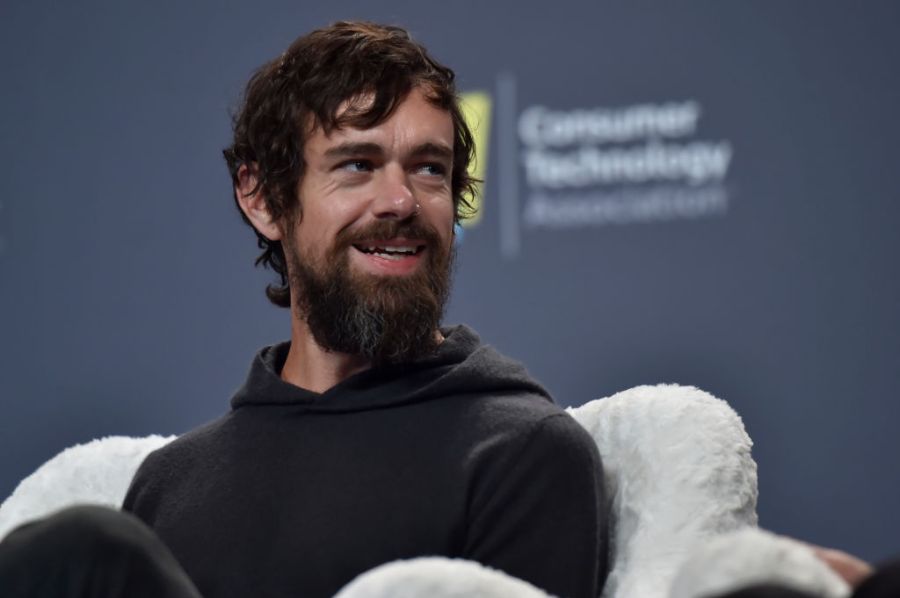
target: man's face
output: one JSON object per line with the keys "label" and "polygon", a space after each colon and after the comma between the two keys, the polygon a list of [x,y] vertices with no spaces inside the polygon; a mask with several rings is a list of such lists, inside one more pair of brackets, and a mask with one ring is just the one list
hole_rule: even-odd
{"label": "man's face", "polygon": [[454,132],[450,113],[433,106],[419,90],[413,90],[388,119],[371,129],[342,128],[327,135],[319,128],[308,138],[304,150],[306,170],[298,189],[302,215],[283,240],[289,267],[292,294],[299,317],[305,320],[319,345],[329,350],[363,355],[378,363],[410,360],[433,349],[449,287],[454,217],[451,184]]}

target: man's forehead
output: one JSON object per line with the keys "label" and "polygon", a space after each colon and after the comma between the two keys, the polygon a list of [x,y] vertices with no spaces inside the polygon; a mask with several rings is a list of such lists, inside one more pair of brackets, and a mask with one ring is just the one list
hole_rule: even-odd
{"label": "man's forehead", "polygon": [[[367,90],[362,92],[355,94],[340,102],[334,114],[334,121],[339,122],[343,119],[352,118],[356,116],[365,114],[371,110],[379,95],[375,90]],[[416,84],[404,93],[396,95],[388,93],[396,108],[411,99],[421,99],[438,109],[437,95],[433,87],[426,84]],[[381,98],[383,102],[385,98]]]}
{"label": "man's forehead", "polygon": [[359,127],[351,123],[354,116],[363,116],[371,106],[374,96],[370,93],[341,103],[332,121],[336,125],[329,128],[320,123],[311,123],[307,131],[306,149],[314,149],[323,152],[354,145],[361,150],[365,149],[376,150],[376,146],[395,143],[400,138],[409,145],[416,146],[419,151],[430,151],[436,154],[453,154],[454,128],[451,113],[436,105],[418,90],[414,89],[396,105],[388,115],[370,127]]}

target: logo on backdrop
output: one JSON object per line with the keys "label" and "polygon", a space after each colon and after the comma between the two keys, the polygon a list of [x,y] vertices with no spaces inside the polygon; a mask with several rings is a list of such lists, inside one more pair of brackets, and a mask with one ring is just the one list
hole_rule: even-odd
{"label": "logo on backdrop", "polygon": [[515,79],[509,75],[499,75],[494,100],[485,91],[463,94],[464,114],[475,135],[478,159],[472,170],[476,178],[485,178],[492,104],[496,104],[494,134],[497,139],[495,197],[485,206],[481,187],[475,200],[480,212],[466,227],[478,225],[485,209],[498,208],[501,249],[505,256],[514,257],[519,253],[523,232],[581,229],[659,221],[674,221],[723,215],[727,212],[729,197],[725,183],[733,155],[731,142],[721,139],[706,139],[699,133],[703,110],[699,101],[688,99],[563,109],[537,104],[517,109]]}
{"label": "logo on backdrop", "polygon": [[465,228],[469,228],[478,224],[482,220],[483,202],[483,190],[488,158],[491,108],[491,96],[485,92],[469,92],[461,94],[460,106],[464,118],[472,133],[476,148],[476,154],[474,163],[470,165],[469,174],[482,182],[476,185],[474,197],[471,198],[473,206],[476,210],[475,215],[461,224]]}

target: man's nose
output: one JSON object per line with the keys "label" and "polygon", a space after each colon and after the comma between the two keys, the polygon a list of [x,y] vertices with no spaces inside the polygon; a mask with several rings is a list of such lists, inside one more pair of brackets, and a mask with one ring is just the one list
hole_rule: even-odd
{"label": "man's nose", "polygon": [[372,204],[373,213],[377,218],[405,220],[416,214],[418,210],[418,204],[405,171],[399,167],[387,167],[384,172]]}

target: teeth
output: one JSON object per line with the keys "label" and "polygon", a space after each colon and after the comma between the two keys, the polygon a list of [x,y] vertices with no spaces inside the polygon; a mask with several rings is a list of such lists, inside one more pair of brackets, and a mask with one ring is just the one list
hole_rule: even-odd
{"label": "teeth", "polygon": [[378,247],[379,246],[368,246],[364,248],[366,252],[372,253],[395,254],[414,254],[416,251],[416,247],[408,246]]}

